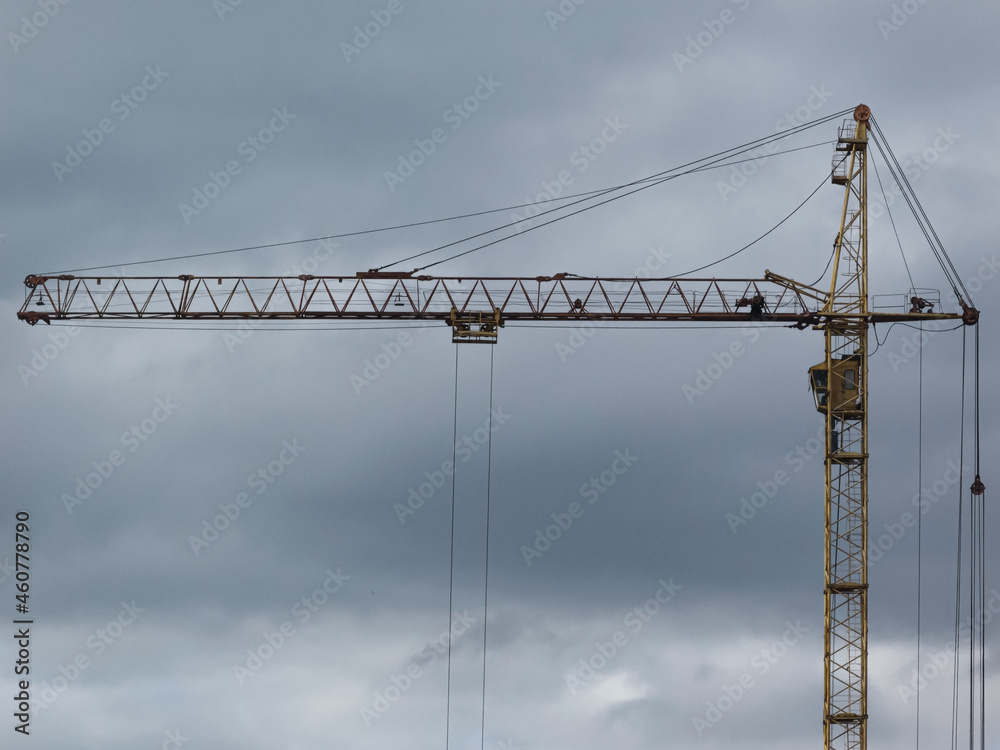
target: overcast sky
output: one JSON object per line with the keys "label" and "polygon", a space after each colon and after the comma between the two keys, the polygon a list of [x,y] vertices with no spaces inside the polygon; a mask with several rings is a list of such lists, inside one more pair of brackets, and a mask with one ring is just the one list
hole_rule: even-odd
{"label": "overcast sky", "polygon": [[[353,274],[515,220],[538,198],[623,184],[812,120],[869,105],[982,314],[982,454],[988,487],[1000,447],[992,375],[998,363],[996,209],[1000,197],[995,3],[721,0],[700,3],[588,2],[108,2],[9,0],[0,12],[3,119],[0,231],[4,494],[0,514],[3,614],[14,613],[14,513],[30,514],[32,735],[15,742],[37,748],[283,750],[444,747],[477,748],[485,721],[485,747],[557,750],[815,746],[822,742],[823,552],[822,419],[807,388],[806,370],[824,357],[821,334],[771,326],[633,329],[506,326],[496,346],[461,347],[457,357],[446,325],[365,330],[337,325],[187,328],[30,327],[16,320],[27,274],[109,265],[101,274]],[[921,665],[936,664],[921,694],[920,740],[938,746],[949,740],[960,451],[962,331],[926,333],[921,358],[914,329],[880,327],[871,366],[870,742],[885,749],[912,747],[916,731],[918,537],[921,551]],[[675,275],[725,256],[772,228],[827,178],[840,117],[782,144],[782,152],[748,165],[694,174],[433,268],[435,275]],[[947,283],[878,158],[871,179],[871,292],[903,296],[912,284],[948,295]],[[821,275],[838,228],[843,189],[827,184],[777,232],[712,271],[721,277],[762,277],[765,268],[810,284]],[[126,263],[352,232],[506,207],[500,214],[397,231],[139,266]],[[0,645],[2,694],[17,693],[10,623]],[[996,626],[987,636],[989,696],[999,688]],[[1000,611],[996,547],[989,551],[987,599]],[[926,502],[920,529],[902,524],[923,481]],[[452,545],[451,461],[458,461]],[[989,748],[998,748],[996,715],[988,720]],[[9,697],[2,732],[14,734]],[[962,482],[971,483],[970,442]]]}

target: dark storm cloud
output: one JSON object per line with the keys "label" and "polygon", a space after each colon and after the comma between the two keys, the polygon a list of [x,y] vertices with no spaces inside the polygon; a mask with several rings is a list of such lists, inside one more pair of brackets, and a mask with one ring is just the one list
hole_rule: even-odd
{"label": "dark storm cloud", "polygon": [[[998,266],[986,224],[996,197],[991,5],[821,3],[803,7],[749,0],[683,7],[583,2],[502,5],[375,3],[53,3],[20,1],[2,12],[5,119],[0,246],[4,268],[5,530],[19,507],[33,515],[36,695],[46,702],[31,723],[38,747],[326,747],[440,743],[445,733],[449,599],[464,628],[453,644],[452,739],[479,734],[489,485],[489,624],[486,634],[486,743],[490,748],[720,746],[734,741],[790,747],[819,737],[822,705],[822,427],[805,374],[824,355],[818,332],[763,328],[655,330],[505,327],[493,353],[493,432],[489,434],[490,348],[461,347],[457,398],[454,351],[446,326],[400,330],[295,330],[269,325],[202,331],[30,328],[15,320],[27,273],[111,264],[101,274],[320,274],[349,276],[508,222],[526,230],[543,200],[629,182],[859,104],[870,104],[987,321],[994,312]],[[912,733],[914,706],[903,699],[915,662],[917,517],[922,560],[924,648],[930,660],[951,638],[957,529],[960,332],[924,335],[923,470],[917,477],[919,331],[881,328],[872,364],[871,474],[871,733],[902,748]],[[430,269],[442,275],[671,275],[694,269],[743,247],[783,219],[829,174],[835,120],[788,144],[815,147],[692,175]],[[821,273],[838,228],[842,191],[827,185],[779,230],[708,274],[761,277],[765,268],[812,283]],[[892,210],[916,287],[945,285],[900,199],[870,175],[872,292],[904,295],[911,285],[884,207]],[[128,262],[330,235],[503,207],[509,210],[459,222],[152,265]],[[995,403],[984,399],[984,458],[995,454]],[[924,715],[925,732],[947,732],[946,717]],[[451,475],[456,464],[455,547],[451,549]],[[990,327],[983,327],[984,368],[992,364]],[[448,251],[393,266],[405,270],[442,258]],[[926,689],[946,692],[951,680],[937,676]]]}

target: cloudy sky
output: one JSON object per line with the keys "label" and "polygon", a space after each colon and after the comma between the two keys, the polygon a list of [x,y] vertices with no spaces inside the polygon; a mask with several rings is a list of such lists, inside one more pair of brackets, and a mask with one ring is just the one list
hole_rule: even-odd
{"label": "cloudy sky", "polygon": [[[101,266],[112,274],[354,274],[524,217],[523,206],[555,192],[586,192],[629,182],[815,119],[869,104],[980,310],[984,382],[997,365],[996,206],[1000,197],[994,3],[720,0],[699,3],[523,2],[108,2],[9,0],[0,12],[3,118],[0,238],[4,494],[0,511],[3,617],[14,619],[14,514],[30,514],[32,735],[16,742],[38,748],[290,750],[445,746],[501,749],[798,747],[822,742],[823,554],[822,422],[806,385],[806,369],[823,358],[820,334],[773,327],[591,328],[507,326],[494,346],[454,349],[447,327],[306,326],[30,327],[16,320],[27,274]],[[921,741],[940,744],[950,738],[961,417],[962,332],[919,331],[881,327],[871,366],[871,441],[870,738],[882,748],[908,748],[916,740],[917,574],[921,572]],[[695,174],[435,267],[438,275],[675,275],[725,256],[772,228],[827,178],[839,117],[790,140],[760,162]],[[761,277],[765,268],[810,283],[824,271],[844,192],[827,185],[773,235],[712,271],[723,277]],[[871,291],[902,296],[913,284],[947,294],[947,282],[877,159],[886,199],[872,178]],[[341,234],[506,207],[501,213],[409,229],[133,267],[126,263]],[[983,391],[982,461],[991,466],[1000,447],[993,390]],[[0,645],[2,694],[15,695],[13,623]],[[989,695],[999,688],[996,627],[987,637]],[[997,550],[991,549],[987,599],[1000,611]],[[920,533],[901,522],[925,487]],[[449,461],[458,461],[453,511]],[[15,728],[9,701],[2,732]],[[987,722],[993,749],[1000,724]]]}

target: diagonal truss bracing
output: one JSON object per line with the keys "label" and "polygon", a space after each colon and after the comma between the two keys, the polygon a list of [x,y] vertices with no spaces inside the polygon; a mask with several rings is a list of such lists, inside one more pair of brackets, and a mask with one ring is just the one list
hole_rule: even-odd
{"label": "diagonal truss bracing", "polygon": [[752,310],[750,300],[757,300],[756,320],[792,323],[814,322],[823,302],[802,290],[763,279],[664,279],[552,277],[382,277],[377,274],[360,274],[356,277],[307,276],[293,277],[122,277],[32,276],[25,280],[30,292],[18,316],[29,322],[58,320],[173,319],[388,318],[449,320],[453,309],[460,313],[499,311],[503,320],[746,320]]}
{"label": "diagonal truss bracing", "polygon": [[841,128],[833,181],[845,185],[842,219],[836,245],[833,274],[825,313],[826,369],[835,390],[843,396],[829,401],[826,411],[825,506],[825,685],[824,733],[826,750],[865,750],[867,741],[867,596],[868,592],[867,527],[868,503],[868,347],[866,145],[867,107],[857,108],[854,121]]}

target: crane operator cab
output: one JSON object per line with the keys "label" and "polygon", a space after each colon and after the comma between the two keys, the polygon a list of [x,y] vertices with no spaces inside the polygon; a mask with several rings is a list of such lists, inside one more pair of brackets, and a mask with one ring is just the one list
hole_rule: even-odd
{"label": "crane operator cab", "polygon": [[835,414],[845,419],[860,418],[862,411],[859,386],[860,355],[852,355],[832,360],[832,378],[825,361],[809,368],[810,385],[813,391],[818,411],[825,414],[832,408]]}

